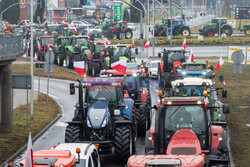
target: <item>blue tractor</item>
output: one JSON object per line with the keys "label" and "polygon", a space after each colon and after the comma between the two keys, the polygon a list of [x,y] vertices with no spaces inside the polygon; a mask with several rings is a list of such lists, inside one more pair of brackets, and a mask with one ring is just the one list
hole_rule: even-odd
{"label": "blue tractor", "polygon": [[[120,77],[114,77],[112,78],[85,78],[82,82],[78,80],[79,84],[78,86],[79,90],[79,101],[75,107],[74,116],[72,121],[67,124],[65,135],[65,142],[71,143],[74,142],[80,142],[89,141],[93,143],[97,146],[100,153],[112,153],[112,146],[115,150],[115,154],[120,162],[126,162],[129,157],[133,153],[135,146],[137,131],[134,109],[134,101],[126,95],[126,92],[124,84],[124,78]],[[75,94],[75,86],[72,82],[70,85],[70,93],[71,95]]]}

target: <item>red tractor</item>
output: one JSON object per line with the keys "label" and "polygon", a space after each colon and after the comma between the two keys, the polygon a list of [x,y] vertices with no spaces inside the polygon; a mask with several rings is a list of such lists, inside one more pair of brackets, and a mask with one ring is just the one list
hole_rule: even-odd
{"label": "red tractor", "polygon": [[[138,135],[145,135],[145,132],[149,129],[151,121],[151,98],[149,86],[149,80],[146,73],[145,74],[144,69],[141,69],[140,64],[138,67],[138,63],[128,63],[127,66],[126,74],[119,72],[115,70],[103,70],[102,74],[105,74],[109,76],[123,76],[125,75],[126,79],[126,88],[128,92],[129,97],[133,99],[135,104],[134,104],[136,116],[137,124]],[[137,69],[130,69],[128,68],[133,68],[129,66],[132,65],[136,68],[137,66]]]}
{"label": "red tractor", "polygon": [[136,155],[132,156],[128,159],[127,166],[129,167],[133,167],[158,166],[168,166],[181,167],[179,166],[186,167],[201,167],[205,164],[205,160],[204,159],[205,155],[201,153],[201,147],[198,139],[196,135],[192,130],[188,129],[181,129],[174,134],[169,142],[166,154],[160,155]]}
{"label": "red tractor", "polygon": [[[161,99],[161,103],[159,107],[155,106],[154,107],[157,111],[154,116],[154,121],[155,125],[151,126],[150,130],[146,133],[145,146],[145,154],[169,154],[168,150],[171,145],[171,141],[175,135],[180,130],[185,129],[189,129],[194,132],[198,139],[200,144],[201,152],[205,154],[205,166],[227,166],[229,163],[229,159],[227,145],[227,131],[220,126],[212,125],[209,116],[208,112],[205,105],[204,97],[166,97]],[[178,155],[181,155],[189,153],[193,155],[197,152],[195,148],[191,147],[187,149],[179,146],[175,151]],[[228,110],[228,108],[223,108],[223,110]],[[193,141],[193,139],[189,141]]]}
{"label": "red tractor", "polygon": [[36,53],[37,55],[37,59],[40,60],[44,61],[45,59],[45,55],[48,50],[52,50],[54,49],[54,45],[55,43],[54,36],[52,35],[48,35],[50,36],[41,36],[37,42],[37,49]]}
{"label": "red tractor", "polygon": [[105,33],[109,39],[120,39],[120,33],[124,33],[125,35],[125,39],[130,39],[134,36],[133,35],[132,29],[129,28],[127,24],[127,22],[123,21],[122,21],[118,23],[113,27],[109,28]]}

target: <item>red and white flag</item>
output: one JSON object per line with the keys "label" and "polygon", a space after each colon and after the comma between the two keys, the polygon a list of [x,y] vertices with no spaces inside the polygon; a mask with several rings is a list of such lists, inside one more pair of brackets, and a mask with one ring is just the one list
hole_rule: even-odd
{"label": "red and white flag", "polygon": [[186,39],[184,38],[183,45],[184,53],[187,47]]}
{"label": "red and white flag", "polygon": [[125,74],[126,74],[126,69],[127,61],[125,60],[120,60],[111,64],[112,69],[116,70]]}
{"label": "red and white flag", "polygon": [[149,48],[150,42],[148,40],[144,46],[144,48]]}
{"label": "red and white flag", "polygon": [[73,27],[73,31],[75,35],[77,34],[77,30],[76,27]]}
{"label": "red and white flag", "polygon": [[215,70],[218,71],[220,67],[224,64],[224,61],[221,56],[215,67]]}
{"label": "red and white flag", "polygon": [[63,27],[67,27],[66,23],[65,22],[65,21],[62,22],[63,26]]}
{"label": "red and white flag", "polygon": [[204,100],[205,104],[205,108],[207,108],[209,103],[209,100],[207,96]]}
{"label": "red and white flag", "polygon": [[33,150],[32,145],[31,132],[29,132],[29,137],[28,142],[27,149],[25,157],[25,163],[24,167],[33,167]]}
{"label": "red and white flag", "polygon": [[78,74],[82,76],[85,74],[85,62],[83,61],[74,61],[74,64],[73,65],[76,72]]}
{"label": "red and white flag", "polygon": [[134,47],[134,38],[132,41],[132,45],[131,43],[132,47]]}
{"label": "red and white flag", "polygon": [[223,90],[226,86],[226,83],[227,82],[223,81]]}
{"label": "red and white flag", "polygon": [[87,29],[87,34],[89,40],[91,36],[91,34],[88,26]]}
{"label": "red and white flag", "polygon": [[24,26],[26,26],[27,25],[27,21],[25,19],[24,21]]}
{"label": "red and white flag", "polygon": [[187,62],[194,62],[194,56],[192,48]]}

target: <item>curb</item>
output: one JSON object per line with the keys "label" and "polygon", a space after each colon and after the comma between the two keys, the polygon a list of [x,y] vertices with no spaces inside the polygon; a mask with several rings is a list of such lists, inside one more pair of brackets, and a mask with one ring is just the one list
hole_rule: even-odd
{"label": "curb", "polygon": [[229,158],[230,165],[231,167],[235,167],[235,164],[233,160],[233,156],[232,151],[230,145],[230,139],[231,141],[230,136],[230,131],[228,127],[227,132],[227,145],[229,156],[230,160]]}
{"label": "curb", "polygon": [[[35,137],[32,138],[32,143],[33,143],[41,136],[53,125],[61,118],[62,114],[62,109],[58,102],[57,103],[55,99],[54,101],[58,104],[60,112],[59,115],[58,113],[55,119],[51,122],[37,134],[36,133]],[[4,167],[6,163],[8,163],[14,160],[21,152],[25,151],[26,147],[27,149],[27,144],[26,144],[20,148],[16,153],[11,156],[5,161],[1,164],[0,163],[0,167]]]}

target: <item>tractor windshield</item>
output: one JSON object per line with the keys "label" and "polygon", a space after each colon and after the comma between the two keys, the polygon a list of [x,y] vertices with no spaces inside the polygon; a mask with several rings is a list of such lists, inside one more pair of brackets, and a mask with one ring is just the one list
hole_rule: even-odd
{"label": "tractor windshield", "polygon": [[42,38],[41,41],[42,41],[42,45],[47,45],[49,43],[54,44],[54,38]]}
{"label": "tractor windshield", "polygon": [[164,138],[166,142],[167,145],[174,133],[181,129],[192,129],[195,133],[199,139],[202,148],[203,146],[204,148],[206,141],[205,143],[206,133],[206,127],[205,112],[202,106],[198,105],[188,105],[184,106],[168,106],[166,109],[165,121],[164,126],[165,132],[165,136]]}
{"label": "tractor windshield", "polygon": [[183,64],[182,66],[182,70],[191,71],[201,71],[206,70],[206,64]]}
{"label": "tractor windshield", "polygon": [[116,87],[109,85],[94,85],[96,86],[92,86],[88,88],[87,87],[86,96],[86,102],[88,103],[92,103],[96,101],[100,101],[103,100],[108,102],[109,103],[121,103],[123,98],[123,93],[121,87]]}
{"label": "tractor windshield", "polygon": [[83,46],[87,46],[88,42],[87,43],[87,39],[83,38],[76,38],[75,44],[78,45]]}
{"label": "tractor windshield", "polygon": [[175,95],[180,96],[202,96],[203,94],[203,90],[208,90],[208,87],[207,86],[195,85],[187,85],[189,86],[176,87],[174,93],[175,91]]}
{"label": "tractor windshield", "polygon": [[61,42],[59,44],[63,46],[69,45],[70,43],[70,38],[62,38],[58,41]]}

